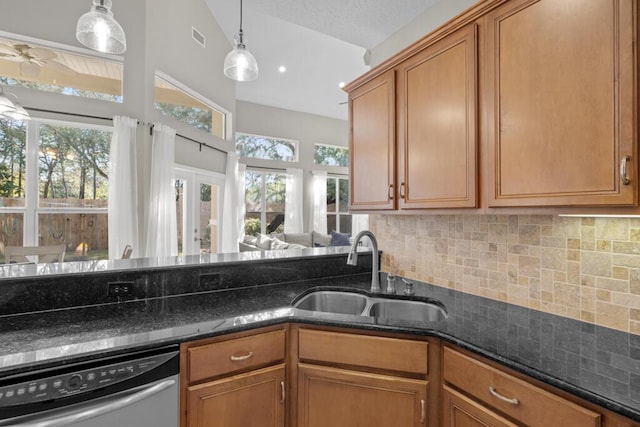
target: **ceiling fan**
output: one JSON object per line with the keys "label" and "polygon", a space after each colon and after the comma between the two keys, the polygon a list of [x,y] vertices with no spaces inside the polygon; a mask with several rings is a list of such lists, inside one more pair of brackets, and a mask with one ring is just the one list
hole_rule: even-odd
{"label": "ceiling fan", "polygon": [[53,51],[45,48],[33,47],[25,43],[16,43],[14,44],[0,43],[0,60],[4,59],[17,62],[20,62],[20,71],[22,75],[32,77],[38,76],[42,67],[56,71],[69,74],[77,74],[74,70],[67,66],[54,60],[58,55]]}

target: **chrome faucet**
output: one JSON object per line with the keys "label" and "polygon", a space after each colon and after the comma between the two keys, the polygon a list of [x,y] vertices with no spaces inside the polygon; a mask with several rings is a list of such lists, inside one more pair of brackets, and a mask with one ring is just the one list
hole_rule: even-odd
{"label": "chrome faucet", "polygon": [[357,248],[360,241],[364,236],[368,237],[372,244],[372,274],[371,287],[370,291],[373,293],[382,293],[379,280],[379,260],[377,240],[372,232],[367,230],[364,230],[357,234],[354,240],[347,259],[347,265],[357,265],[357,259],[358,255]]}

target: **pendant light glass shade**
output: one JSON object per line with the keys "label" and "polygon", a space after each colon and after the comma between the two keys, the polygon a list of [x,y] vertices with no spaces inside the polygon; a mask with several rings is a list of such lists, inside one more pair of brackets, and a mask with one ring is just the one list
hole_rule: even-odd
{"label": "pendant light glass shade", "polygon": [[[20,104],[16,95],[12,93],[5,94],[0,87],[0,118],[6,118],[11,120],[20,121],[26,121],[31,119],[29,114]],[[12,101],[7,95],[11,95],[16,98],[16,101]]]}
{"label": "pendant light glass shade", "polygon": [[252,81],[258,78],[258,65],[255,58],[246,48],[242,27],[242,0],[240,0],[240,28],[237,38],[234,38],[235,46],[233,50],[225,57],[224,66],[224,73],[227,77],[236,81]]}
{"label": "pendant light glass shade", "polygon": [[258,75],[258,65],[254,56],[246,49],[245,45],[241,42],[242,38],[242,34],[239,34],[238,39],[236,39],[236,46],[226,57],[224,63],[224,73],[227,77],[237,81],[252,81],[257,79]]}
{"label": "pendant light glass shade", "polygon": [[117,54],[123,54],[126,50],[126,39],[124,31],[120,25],[114,18],[111,10],[112,4],[112,0],[93,0],[93,5],[90,11],[81,16],[77,22],[76,33],[76,37],[80,43],[91,49],[104,53]]}

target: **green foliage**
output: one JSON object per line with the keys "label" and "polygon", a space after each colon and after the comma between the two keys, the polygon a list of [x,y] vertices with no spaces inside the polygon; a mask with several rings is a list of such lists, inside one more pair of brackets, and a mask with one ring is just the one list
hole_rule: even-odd
{"label": "green foliage", "polygon": [[342,147],[322,145],[315,145],[314,154],[314,160],[315,164],[334,166],[338,166],[349,167],[349,152],[348,148]]}
{"label": "green foliage", "polygon": [[245,234],[247,235],[254,236],[261,232],[261,223],[260,219],[256,218],[248,218],[246,219],[245,220]]}
{"label": "green foliage", "polygon": [[295,161],[296,157],[296,144],[291,141],[261,136],[249,135],[236,133],[236,151],[241,157],[245,157],[262,159],[286,161]]}
{"label": "green foliage", "polygon": [[5,120],[0,120],[0,166],[1,172],[0,181],[0,197],[13,198],[24,198],[26,175],[25,160],[26,162],[26,127],[24,123]]}
{"label": "green foliage", "polygon": [[213,118],[211,109],[206,110],[193,107],[171,104],[158,102],[154,102],[154,108],[162,112],[162,113],[175,119],[186,123],[193,127],[203,130],[210,133],[212,130],[212,122]]}

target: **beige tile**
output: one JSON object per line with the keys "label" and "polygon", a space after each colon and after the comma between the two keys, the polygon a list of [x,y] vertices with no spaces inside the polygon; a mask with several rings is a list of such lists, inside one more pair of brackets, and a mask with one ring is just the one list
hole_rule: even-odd
{"label": "beige tile", "polygon": [[540,245],[544,247],[566,248],[567,239],[566,239],[562,237],[542,236],[541,235],[540,241]]}
{"label": "beige tile", "polygon": [[553,271],[553,281],[566,282],[567,280],[567,273],[564,271]]}
{"label": "beige tile", "polygon": [[568,308],[580,308],[581,304],[580,295],[580,290],[579,286],[571,285],[567,283],[562,283],[558,282],[554,284],[554,301],[556,304],[560,304]]}
{"label": "beige tile", "polygon": [[507,247],[508,253],[525,255],[529,254],[529,246],[525,245],[515,244],[508,244]]}
{"label": "beige tile", "polygon": [[566,249],[562,249],[545,247],[541,249],[541,260],[540,264],[541,268],[545,268],[562,271],[566,271],[566,265],[567,253]]}
{"label": "beige tile", "polygon": [[607,290],[600,289],[596,289],[596,300],[599,301],[607,302],[611,302],[611,292]]}
{"label": "beige tile", "polygon": [[625,293],[613,292],[611,294],[611,303],[629,308],[640,309],[640,296],[636,295],[630,295]]}
{"label": "beige tile", "polygon": [[536,225],[520,225],[518,233],[519,235],[519,243],[522,244],[531,246],[534,245],[540,245],[540,227]]}
{"label": "beige tile", "polygon": [[596,278],[596,277],[588,275],[581,275],[580,282],[581,285],[585,287],[590,287],[595,288]]}
{"label": "beige tile", "polygon": [[596,323],[599,325],[621,330],[627,330],[629,323],[629,309],[627,308],[603,302],[597,302],[596,307]]}
{"label": "beige tile", "polygon": [[636,295],[640,295],[640,270],[638,269],[630,269],[629,272],[630,289],[630,293]]}
{"label": "beige tile", "polygon": [[613,252],[618,253],[640,255],[640,242],[622,241],[613,241]]}
{"label": "beige tile", "polygon": [[541,232],[540,230],[541,236],[546,236],[550,237],[553,236],[553,226],[551,225],[542,225],[541,227],[540,225]]}
{"label": "beige tile", "polygon": [[580,239],[572,238],[568,238],[567,241],[567,248],[570,249],[574,249],[579,250],[581,247],[581,243]]}
{"label": "beige tile", "polygon": [[580,320],[585,321],[583,322],[595,323],[595,312],[592,312],[582,311]]}
{"label": "beige tile", "polygon": [[596,239],[611,240],[629,240],[629,219],[625,218],[595,218],[595,235]]}
{"label": "beige tile", "polygon": [[640,241],[640,228],[631,228],[630,231],[630,240],[633,241]]}
{"label": "beige tile", "polygon": [[540,259],[533,257],[521,255],[519,258],[518,269],[518,274],[522,276],[538,278],[540,277]]}
{"label": "beige tile", "polygon": [[629,280],[622,280],[600,277],[596,277],[596,289],[604,289],[616,292],[620,292],[627,293],[629,292]]}
{"label": "beige tile", "polygon": [[554,216],[553,218],[554,236],[575,238],[579,239],[581,235],[580,228],[580,219],[572,217],[564,217]]}
{"label": "beige tile", "polygon": [[591,227],[581,227],[581,249],[584,250],[591,251],[595,250],[595,229]]}
{"label": "beige tile", "polygon": [[631,267],[640,268],[640,256],[634,255],[612,254],[612,261],[613,265],[624,266]]}
{"label": "beige tile", "polygon": [[495,242],[506,243],[508,240],[508,224],[495,224],[489,224],[488,233],[488,240],[491,242]]}
{"label": "beige tile", "polygon": [[634,321],[630,321],[629,324],[629,328],[627,332],[638,335],[640,335],[640,322]]}
{"label": "beige tile", "polygon": [[636,321],[640,321],[640,309],[636,309],[632,308],[630,310],[630,320]]}
{"label": "beige tile", "polygon": [[580,251],[578,250],[567,250],[567,260],[579,262],[580,260]]}
{"label": "beige tile", "polygon": [[581,280],[580,263],[576,262],[568,261],[567,264],[567,282],[569,283],[578,285],[581,284]]}
{"label": "beige tile", "polygon": [[611,252],[612,248],[612,244],[611,241],[607,240],[596,240],[596,249],[597,251],[606,252]]}
{"label": "beige tile", "polygon": [[612,269],[612,278],[616,279],[625,280],[629,280],[629,269],[625,267],[613,266]]}
{"label": "beige tile", "polygon": [[598,276],[607,277],[611,277],[612,262],[612,258],[610,254],[597,252],[583,251],[581,254],[581,270],[583,274],[588,274]]}
{"label": "beige tile", "polygon": [[582,217],[581,220],[581,225],[584,227],[591,227],[595,226],[595,218],[589,217]]}
{"label": "beige tile", "polygon": [[592,288],[588,288],[580,287],[580,307],[585,311],[591,312],[595,312],[596,300],[596,290]]}

